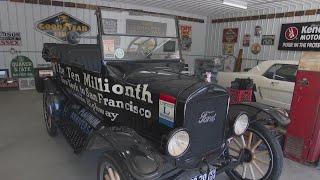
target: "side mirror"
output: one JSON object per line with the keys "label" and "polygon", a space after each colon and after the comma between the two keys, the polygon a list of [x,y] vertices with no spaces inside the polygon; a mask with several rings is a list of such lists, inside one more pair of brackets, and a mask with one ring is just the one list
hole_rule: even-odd
{"label": "side mirror", "polygon": [[79,43],[80,41],[81,36],[80,36],[78,32],[74,31],[69,31],[67,34],[66,39],[69,44],[75,45]]}

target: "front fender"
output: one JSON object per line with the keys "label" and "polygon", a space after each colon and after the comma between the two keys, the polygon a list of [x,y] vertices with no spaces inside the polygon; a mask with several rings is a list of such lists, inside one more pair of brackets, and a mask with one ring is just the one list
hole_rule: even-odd
{"label": "front fender", "polygon": [[239,114],[239,112],[246,112],[248,115],[251,123],[252,122],[262,120],[270,123],[282,126],[288,126],[290,123],[290,119],[288,115],[289,114],[284,113],[284,110],[283,110],[259,103],[255,102],[250,102],[246,103],[242,103],[238,104],[230,105],[228,117],[229,120],[233,118]]}
{"label": "front fender", "polygon": [[137,179],[155,179],[159,178],[162,174],[163,170],[162,169],[164,160],[149,144],[146,140],[139,135],[133,130],[129,128],[125,127],[108,127],[101,130],[95,132],[91,137],[88,144],[87,149],[91,150],[94,149],[103,149],[114,152],[118,155],[118,159],[127,166],[128,170],[133,177]]}

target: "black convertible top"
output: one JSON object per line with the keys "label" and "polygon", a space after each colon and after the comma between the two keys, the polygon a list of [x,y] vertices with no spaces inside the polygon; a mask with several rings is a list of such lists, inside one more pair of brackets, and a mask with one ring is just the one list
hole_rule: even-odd
{"label": "black convertible top", "polygon": [[82,66],[87,69],[94,71],[99,72],[101,68],[100,49],[99,45],[95,44],[83,44],[73,45],[65,44],[49,43],[45,43],[42,52],[42,56],[45,60],[47,62],[57,61],[63,63],[71,63],[76,64]]}

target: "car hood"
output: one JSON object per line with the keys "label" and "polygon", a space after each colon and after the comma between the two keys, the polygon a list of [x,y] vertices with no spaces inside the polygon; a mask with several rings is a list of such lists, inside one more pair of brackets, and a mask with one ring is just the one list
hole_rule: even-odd
{"label": "car hood", "polygon": [[179,72],[175,68],[161,67],[155,67],[153,68],[147,68],[145,69],[143,68],[129,74],[126,79],[126,83],[129,84],[133,85],[142,84],[147,84],[150,91],[157,94],[164,93],[171,96],[176,97],[178,97],[181,92],[196,84],[201,82],[203,83],[204,82],[192,76],[186,75]]}

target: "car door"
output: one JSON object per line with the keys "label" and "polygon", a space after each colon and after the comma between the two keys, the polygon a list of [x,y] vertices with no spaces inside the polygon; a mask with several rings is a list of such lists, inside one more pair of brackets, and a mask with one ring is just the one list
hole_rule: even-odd
{"label": "car door", "polygon": [[293,93],[298,66],[296,65],[278,65],[275,69],[272,79],[270,77],[270,95],[270,99],[269,100],[271,105],[289,110],[290,110]]}

